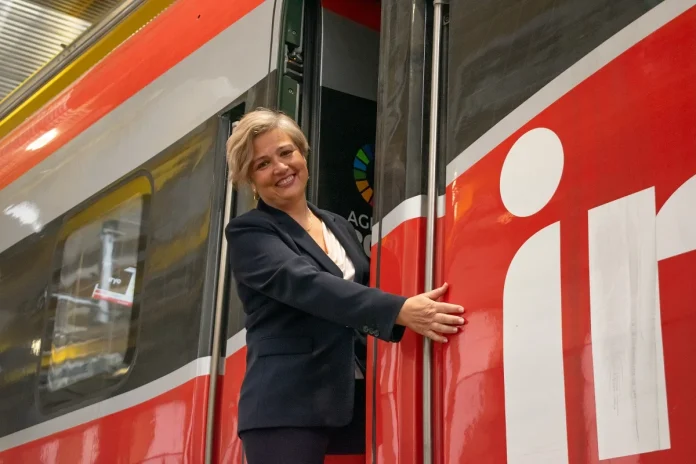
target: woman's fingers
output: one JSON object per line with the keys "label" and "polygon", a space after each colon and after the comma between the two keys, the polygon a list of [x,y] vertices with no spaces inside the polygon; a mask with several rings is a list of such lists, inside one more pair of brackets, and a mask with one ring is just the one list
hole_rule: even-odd
{"label": "woman's fingers", "polygon": [[441,324],[454,325],[461,325],[466,322],[464,318],[457,316],[450,315],[439,313],[434,316],[434,321]]}
{"label": "woman's fingers", "polygon": [[431,330],[428,330],[423,334],[427,337],[436,342],[445,343],[447,342],[447,339],[443,336],[440,335],[436,333]]}
{"label": "woman's fingers", "polygon": [[464,313],[464,308],[458,305],[436,301],[445,294],[449,287],[446,283],[440,287],[428,292],[409,298],[404,305],[397,318],[397,323],[408,327],[420,334],[436,342],[446,343],[447,339],[444,335],[450,335],[459,332],[458,326],[466,324],[466,320],[459,316]]}
{"label": "woman's fingers", "polygon": [[463,318],[442,314],[438,314],[436,320],[432,322],[427,330],[425,330],[423,334],[434,341],[442,343],[447,343],[447,338],[439,334],[455,334],[460,330],[457,326],[465,324],[467,322]]}
{"label": "woman's fingers", "polygon": [[452,334],[458,332],[458,328],[456,326],[446,325],[435,322],[430,325],[431,330],[435,332]]}
{"label": "woman's fingers", "polygon": [[440,287],[432,290],[423,294],[426,297],[432,300],[436,300],[441,297],[446,293],[448,287],[448,283],[445,283]]}
{"label": "woman's fingers", "polygon": [[423,333],[434,341],[446,343],[447,339],[439,334],[455,334],[460,330],[457,326],[465,324],[466,320],[460,317],[441,313],[437,313],[429,328]]}
{"label": "woman's fingers", "polygon": [[464,312],[464,310],[461,306],[448,303],[435,302],[434,305],[435,310],[439,313],[460,314]]}

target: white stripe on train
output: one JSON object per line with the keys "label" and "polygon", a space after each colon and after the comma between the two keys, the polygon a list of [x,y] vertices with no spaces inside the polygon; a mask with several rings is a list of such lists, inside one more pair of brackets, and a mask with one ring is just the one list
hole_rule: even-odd
{"label": "white stripe on train", "polygon": [[[195,360],[184,366],[156,380],[130,391],[44,422],[0,438],[0,453],[4,451],[54,434],[108,416],[149,401],[190,381],[200,377],[209,375],[211,358],[209,355]],[[227,340],[226,359],[246,346],[246,330],[243,329],[232,337]]]}
{"label": "white stripe on train", "polygon": [[0,452],[37,440],[128,409],[158,397],[196,378],[209,375],[211,358],[208,356],[197,359],[178,369],[166,375],[133,390],[60,416],[0,438]]}
{"label": "white stripe on train", "polygon": [[[210,372],[211,356],[199,358],[176,370],[142,386],[122,394],[88,406],[0,438],[0,453],[7,450],[105,417],[125,410],[156,398],[199,377],[208,376]],[[246,330],[243,329],[227,340],[226,351],[226,359],[246,346]],[[221,364],[224,366],[225,358]]]}
{"label": "white stripe on train", "polygon": [[[405,200],[394,208],[384,217],[382,221],[375,223],[372,228],[372,246],[376,245],[380,232],[384,238],[391,232],[405,222],[409,220],[426,216],[427,212],[426,195],[418,195]],[[443,217],[445,213],[445,196],[441,195],[436,198],[437,217]]]}

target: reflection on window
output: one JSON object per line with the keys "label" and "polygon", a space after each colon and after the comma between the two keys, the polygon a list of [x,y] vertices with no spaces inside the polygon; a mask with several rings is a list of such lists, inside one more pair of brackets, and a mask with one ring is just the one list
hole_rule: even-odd
{"label": "reflection on window", "polygon": [[140,179],[103,199],[66,222],[59,246],[51,298],[53,323],[49,325],[48,341],[43,346],[42,390],[47,394],[64,390],[64,394],[54,399],[61,403],[77,396],[81,397],[115,383],[128,372],[133,357],[138,299],[138,274],[142,272],[144,252],[144,220],[150,182]]}

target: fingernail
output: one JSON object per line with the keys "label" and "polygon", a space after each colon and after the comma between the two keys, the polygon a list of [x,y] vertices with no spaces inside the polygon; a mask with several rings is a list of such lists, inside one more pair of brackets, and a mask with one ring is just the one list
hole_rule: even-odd
{"label": "fingernail", "polygon": [[459,312],[462,313],[464,312],[464,308],[463,307],[459,307]]}
{"label": "fingernail", "polygon": [[444,338],[443,341],[443,343],[447,343],[448,341],[448,339]]}
{"label": "fingernail", "polygon": [[465,320],[463,318],[459,318],[458,320],[460,324],[464,324]]}

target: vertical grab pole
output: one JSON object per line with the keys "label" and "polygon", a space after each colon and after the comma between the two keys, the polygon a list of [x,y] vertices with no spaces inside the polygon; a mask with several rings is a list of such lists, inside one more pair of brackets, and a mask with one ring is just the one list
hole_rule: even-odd
{"label": "vertical grab pole", "polygon": [[225,288],[227,273],[228,244],[224,234],[224,229],[230,220],[234,193],[232,184],[228,180],[225,192],[225,201],[222,224],[223,234],[221,238],[220,257],[216,292],[211,359],[207,417],[206,422],[206,435],[204,464],[212,464],[215,427],[216,398],[219,366],[224,360],[221,354],[221,349],[223,329],[223,314],[227,309],[225,298]]}
{"label": "vertical grab pole", "polygon": [[[434,286],[435,225],[437,214],[436,205],[437,193],[436,188],[439,99],[441,41],[443,14],[443,7],[449,0],[433,0],[434,13],[433,23],[431,85],[428,153],[429,151],[427,199],[426,234],[425,265],[425,291],[431,291]],[[423,344],[423,464],[432,464],[433,457],[432,426],[432,341],[424,336]]]}

